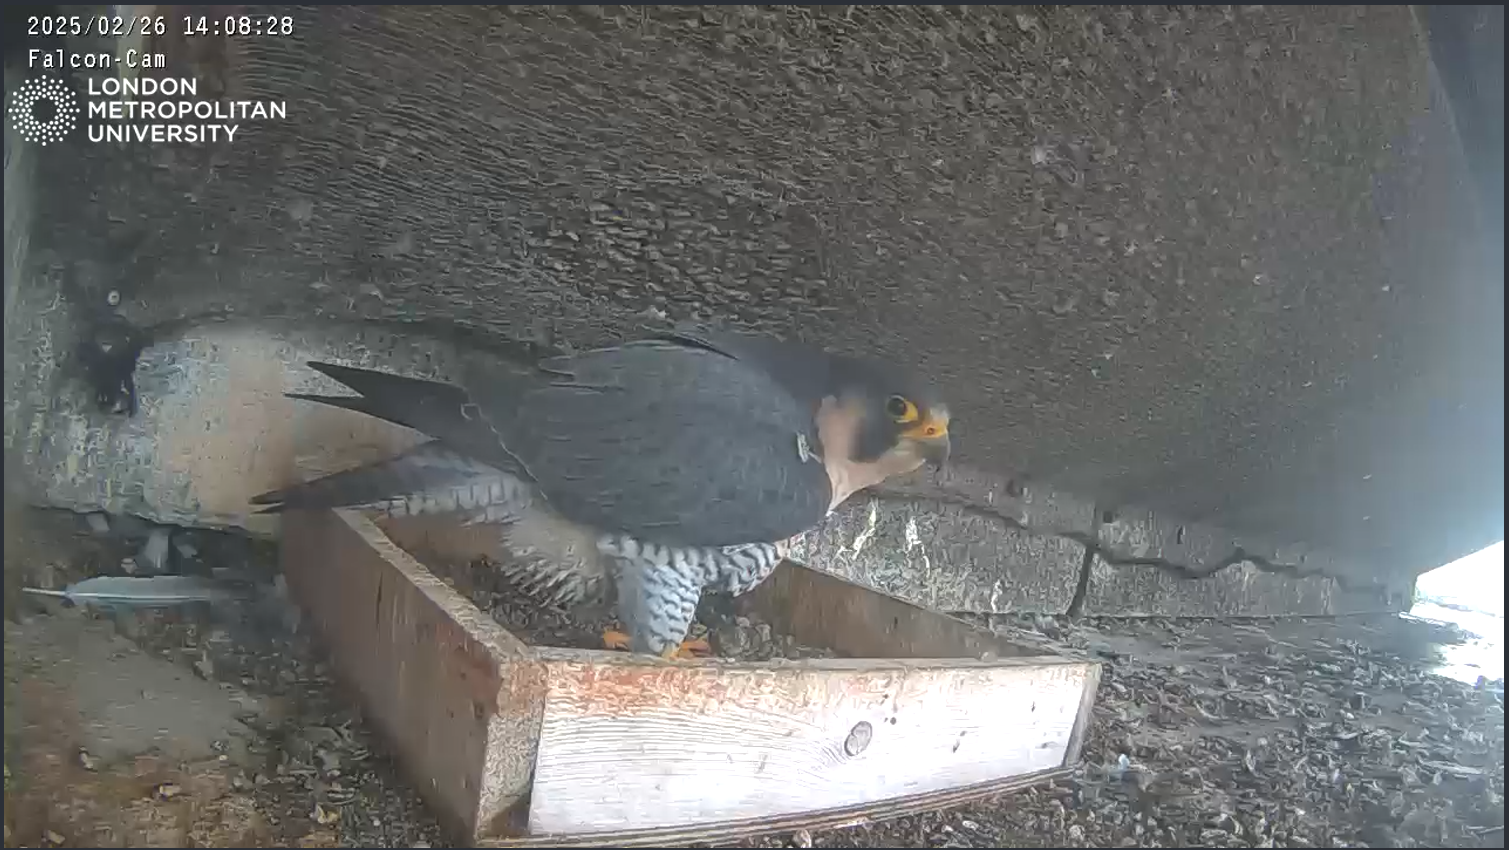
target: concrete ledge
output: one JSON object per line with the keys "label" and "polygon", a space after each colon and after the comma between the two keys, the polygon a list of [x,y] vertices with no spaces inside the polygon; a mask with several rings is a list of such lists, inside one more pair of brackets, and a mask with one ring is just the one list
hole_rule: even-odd
{"label": "concrete ledge", "polygon": [[1085,588],[1075,613],[1122,616],[1295,616],[1407,610],[1411,603],[1414,575],[1388,574],[1312,547],[1277,543],[1252,536],[1239,536],[1209,524],[1188,522],[1150,509],[1102,509],[1095,530],[1096,552],[1085,579]]}
{"label": "concrete ledge", "polygon": [[1239,564],[1206,578],[1189,580],[1161,567],[1141,565],[1115,565],[1096,555],[1091,562],[1086,593],[1080,613],[1086,616],[1256,616],[1325,615],[1333,613],[1332,598],[1337,592],[1335,580],[1320,576],[1298,579],[1267,574],[1249,563]]}
{"label": "concrete ledge", "polygon": [[1114,564],[1096,555],[1091,560],[1083,602],[1078,612],[1085,616],[1238,617],[1323,616],[1402,611],[1410,608],[1412,584],[1347,586],[1331,577],[1318,574],[1300,578],[1272,574],[1246,561],[1201,578],[1187,578],[1160,566],[1132,564]]}
{"label": "concrete ledge", "polygon": [[1007,525],[1026,529],[1038,534],[1062,535],[1084,540],[1093,532],[1095,521],[1095,503],[1054,489],[1038,482],[992,474],[966,465],[952,464],[943,473],[933,476],[914,476],[882,485],[875,491],[884,498],[922,500],[955,505],[998,519]]}
{"label": "concrete ledge", "polygon": [[793,550],[795,560],[931,608],[944,611],[1065,613],[1069,608],[1084,559],[1085,546],[1067,537],[1033,533],[960,505],[874,498],[857,500],[834,514],[823,526],[809,533]]}

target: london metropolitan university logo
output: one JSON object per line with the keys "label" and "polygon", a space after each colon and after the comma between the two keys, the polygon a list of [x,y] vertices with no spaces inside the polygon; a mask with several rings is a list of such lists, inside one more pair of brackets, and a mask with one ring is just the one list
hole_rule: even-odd
{"label": "london metropolitan university logo", "polygon": [[13,92],[7,110],[12,126],[23,140],[46,146],[62,140],[76,127],[80,110],[75,93],[60,80],[48,77],[27,80]]}
{"label": "london metropolitan university logo", "polygon": [[245,121],[287,120],[287,105],[281,101],[210,99],[199,97],[199,81],[189,78],[156,77],[87,79],[83,98],[61,79],[50,77],[28,79],[12,93],[6,110],[12,127],[23,140],[45,146],[61,142],[76,129],[82,117],[87,119],[87,139],[95,143],[178,143],[233,142]]}

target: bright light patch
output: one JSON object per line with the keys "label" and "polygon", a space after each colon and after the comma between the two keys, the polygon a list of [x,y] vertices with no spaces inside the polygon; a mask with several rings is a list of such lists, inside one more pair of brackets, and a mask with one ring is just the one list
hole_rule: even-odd
{"label": "bright light patch", "polygon": [[1481,675],[1490,680],[1504,678],[1504,541],[1500,542],[1420,576],[1417,581],[1414,605],[1410,611],[1411,616],[1455,624],[1477,635],[1479,639],[1457,646],[1443,647],[1446,664],[1438,673],[1472,683]]}
{"label": "bright light patch", "polygon": [[1432,601],[1453,603],[1475,611],[1504,616],[1504,541],[1500,542],[1422,575],[1417,579],[1416,598],[1429,597]]}

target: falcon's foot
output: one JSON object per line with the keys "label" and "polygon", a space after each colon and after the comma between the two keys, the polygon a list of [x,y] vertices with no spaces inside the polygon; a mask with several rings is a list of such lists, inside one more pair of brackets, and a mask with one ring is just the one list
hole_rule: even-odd
{"label": "falcon's foot", "polygon": [[607,649],[614,650],[628,650],[631,644],[631,640],[629,635],[616,629],[610,628],[604,630],[602,637],[603,646]]}
{"label": "falcon's foot", "polygon": [[697,638],[684,641],[678,646],[673,649],[668,649],[662,656],[669,659],[682,659],[709,656],[712,652],[711,646],[706,639]]}
{"label": "falcon's foot", "polygon": [[[710,655],[712,651],[709,643],[704,638],[685,640],[678,646],[668,649],[662,656],[669,659],[682,659]],[[630,636],[619,630],[610,628],[605,630],[602,635],[602,641],[605,648],[615,650],[628,650],[631,644]]]}

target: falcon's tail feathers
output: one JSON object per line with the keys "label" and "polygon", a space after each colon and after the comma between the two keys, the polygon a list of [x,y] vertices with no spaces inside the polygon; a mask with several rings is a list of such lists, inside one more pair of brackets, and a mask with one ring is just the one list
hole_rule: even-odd
{"label": "falcon's tail feathers", "polygon": [[528,479],[528,472],[518,460],[509,455],[499,436],[476,407],[465,389],[449,383],[408,377],[385,372],[316,361],[307,361],[307,365],[359,394],[355,396],[336,396],[290,392],[287,396],[358,412],[419,431],[473,457],[484,459],[495,468]]}
{"label": "falcon's tail feathers", "polygon": [[396,517],[467,511],[493,513],[512,514],[530,502],[530,486],[511,475],[443,447],[430,441],[394,457],[252,497],[251,504],[268,506],[258,513],[277,513],[289,509],[309,509],[347,507],[375,508]]}

